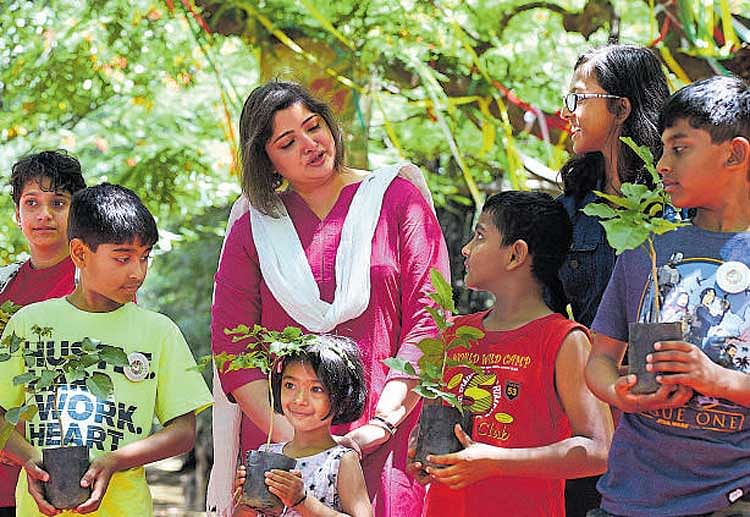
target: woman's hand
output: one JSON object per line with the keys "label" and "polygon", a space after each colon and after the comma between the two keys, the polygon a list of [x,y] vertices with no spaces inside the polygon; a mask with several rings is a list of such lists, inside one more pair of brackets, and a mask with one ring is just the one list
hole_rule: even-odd
{"label": "woman's hand", "polygon": [[265,482],[268,487],[270,492],[279,497],[284,505],[291,508],[305,497],[305,489],[302,478],[302,473],[296,470],[288,471],[273,469],[265,474]]}

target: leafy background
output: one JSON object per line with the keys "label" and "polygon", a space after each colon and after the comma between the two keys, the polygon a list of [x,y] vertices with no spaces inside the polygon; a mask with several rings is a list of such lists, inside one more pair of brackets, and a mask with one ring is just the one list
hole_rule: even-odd
{"label": "leafy background", "polygon": [[[556,115],[577,55],[586,48],[616,41],[652,46],[662,58],[673,89],[696,78],[731,71],[750,78],[749,22],[750,0],[567,0],[531,2],[512,0],[340,0],[325,3],[308,0],[92,0],[4,1],[0,7],[0,160],[6,178],[12,163],[24,154],[48,148],[65,148],[80,158],[90,185],[105,180],[125,184],[139,193],[158,219],[161,237],[153,267],[139,299],[142,304],[168,314],[180,325],[196,355],[208,352],[212,281],[230,204],[239,193],[236,157],[236,126],[244,97],[261,81],[275,76],[300,80],[333,102],[347,134],[350,160],[354,165],[371,168],[398,159],[414,161],[427,173],[453,258],[454,287],[461,287],[460,247],[470,232],[475,209],[488,192],[510,188],[542,189],[557,193],[556,173],[568,155],[565,127]],[[0,264],[25,256],[24,242],[14,222],[8,187],[0,198]],[[210,452],[207,415],[202,418],[190,506],[200,507]],[[486,304],[485,298],[459,290],[458,308],[466,310]]]}

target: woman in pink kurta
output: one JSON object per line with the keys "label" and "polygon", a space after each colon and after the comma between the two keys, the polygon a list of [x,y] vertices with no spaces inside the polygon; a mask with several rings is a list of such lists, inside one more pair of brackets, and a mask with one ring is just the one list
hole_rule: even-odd
{"label": "woman in pink kurta", "polygon": [[[360,420],[334,430],[356,442],[365,453],[362,464],[376,516],[404,516],[421,514],[424,490],[405,473],[407,437],[418,416],[414,409],[418,398],[410,392],[411,381],[389,371],[381,360],[396,356],[414,361],[421,353],[414,344],[422,338],[436,334],[436,329],[425,309],[431,288],[429,270],[434,266],[447,276],[448,256],[441,230],[431,207],[417,188],[408,180],[396,176],[385,191],[372,242],[370,270],[371,291],[367,307],[360,315],[337,325],[331,332],[354,339],[359,345],[365,367],[369,392],[365,412]],[[288,83],[270,83],[262,87],[272,92],[292,90],[293,95],[274,112],[271,134],[266,139],[265,150],[281,175],[289,181],[292,188],[278,195],[293,223],[322,300],[332,303],[336,287],[335,262],[343,225],[362,178],[362,172],[338,166],[327,176],[319,170],[330,148],[341,144],[334,126],[331,146],[321,130],[333,125],[318,104],[313,103]],[[214,304],[212,310],[212,341],[214,353],[224,351],[236,353],[242,349],[224,335],[224,329],[243,323],[251,325],[257,323],[272,329],[301,325],[290,317],[271,292],[262,276],[249,213],[244,213],[228,232],[215,281]],[[262,424],[242,400],[249,383],[265,381],[258,370],[243,370],[221,374],[222,389],[236,398],[246,414],[242,422],[241,444],[243,451],[255,448],[265,440],[265,434],[252,420]],[[301,157],[286,174],[279,169],[289,164],[289,148],[296,148]],[[391,437],[382,420],[398,428]],[[253,96],[246,102],[243,119]],[[330,182],[339,182],[331,189]]]}

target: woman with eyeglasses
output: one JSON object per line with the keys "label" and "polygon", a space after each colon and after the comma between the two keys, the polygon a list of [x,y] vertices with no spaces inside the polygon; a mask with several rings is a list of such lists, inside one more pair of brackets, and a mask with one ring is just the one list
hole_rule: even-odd
{"label": "woman with eyeglasses", "polygon": [[[620,137],[631,137],[638,145],[647,145],[655,156],[660,156],[662,148],[658,120],[660,110],[669,93],[667,83],[659,61],[651,50],[631,45],[611,45],[588,51],[580,55],[574,66],[569,92],[565,97],[561,115],[569,124],[574,156],[560,169],[565,191],[560,198],[573,224],[573,239],[569,255],[559,273],[575,319],[587,326],[591,325],[615,263],[615,252],[608,244],[599,220],[580,211],[587,204],[598,200],[594,190],[617,194],[623,182],[650,183],[650,177],[639,157],[626,145],[620,141]],[[587,511],[599,507],[600,495],[595,489],[596,477],[568,481],[566,492],[566,510],[568,517],[584,517]]]}

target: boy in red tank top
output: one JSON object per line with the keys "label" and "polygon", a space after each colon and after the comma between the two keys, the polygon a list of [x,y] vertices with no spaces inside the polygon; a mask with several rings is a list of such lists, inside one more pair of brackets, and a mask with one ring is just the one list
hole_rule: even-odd
{"label": "boy in red tank top", "polygon": [[588,329],[564,317],[566,303],[558,273],[568,251],[572,231],[563,206],[546,194],[509,191],[494,195],[487,200],[471,241],[464,248],[467,287],[491,292],[496,298],[495,306],[485,311],[456,318],[456,327],[470,324],[483,330],[486,336],[470,349],[452,349],[450,359],[473,363],[480,371],[464,367],[447,368],[446,375],[455,394],[475,417],[471,438],[457,425],[454,432],[465,448],[458,453],[427,457],[443,468],[427,467],[423,472],[421,463],[412,464],[411,472],[429,486],[424,515],[452,517],[490,515],[564,517],[564,479],[596,475],[605,471],[613,424],[607,406],[596,399],[584,383],[583,371],[590,348]]}

